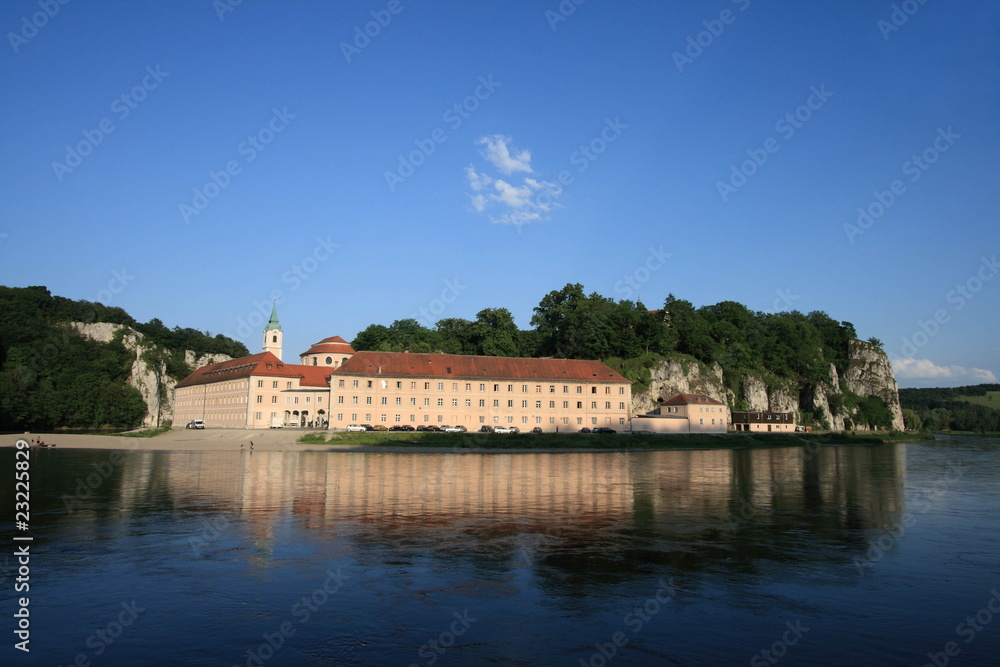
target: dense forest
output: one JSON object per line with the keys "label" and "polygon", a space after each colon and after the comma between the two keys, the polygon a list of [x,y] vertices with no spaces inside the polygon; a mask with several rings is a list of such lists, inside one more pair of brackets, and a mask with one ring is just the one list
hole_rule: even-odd
{"label": "dense forest", "polygon": [[918,429],[985,432],[986,431],[1000,432],[1000,402],[995,408],[960,400],[964,397],[987,396],[989,392],[1000,392],[1000,384],[981,384],[981,385],[950,388],[907,388],[898,390],[906,428]]}
{"label": "dense forest", "polygon": [[[534,309],[530,329],[519,329],[507,308],[488,308],[477,313],[475,320],[443,318],[431,329],[412,319],[397,320],[390,325],[372,324],[358,334],[352,344],[356,350],[431,352],[485,355],[600,359],[643,388],[649,379],[649,368],[664,358],[682,354],[709,365],[718,362],[723,369],[725,384],[735,393],[739,410],[742,376],[749,373],[775,382],[818,383],[828,379],[831,362],[842,376],[847,362],[849,342],[857,337],[851,322],[837,321],[818,310],[805,315],[797,311],[776,313],[754,312],[738,302],[726,301],[696,309],[691,302],[668,295],[660,309],[650,310],[642,302],[616,301],[596,293],[586,294],[581,284],[571,284],[545,295]],[[883,400],[843,395],[844,405],[862,409],[865,421],[877,426],[892,420]],[[871,343],[881,349],[881,342],[870,338]]]}
{"label": "dense forest", "polygon": [[51,295],[45,287],[12,288],[0,286],[0,311],[4,326],[0,328],[0,430],[47,429],[58,427],[129,427],[139,424],[145,415],[146,408],[139,391],[127,384],[135,353],[126,350],[120,340],[102,343],[81,336],[69,327],[68,322],[105,322],[126,325],[143,334],[150,348],[143,353],[147,361],[162,361],[168,375],[178,380],[193,370],[184,363],[184,350],[193,350],[196,354],[219,353],[237,357],[248,353],[243,344],[220,335],[214,336],[189,328],[168,328],[155,318],[147,323],[138,323],[122,309],[85,301],[77,301]]}

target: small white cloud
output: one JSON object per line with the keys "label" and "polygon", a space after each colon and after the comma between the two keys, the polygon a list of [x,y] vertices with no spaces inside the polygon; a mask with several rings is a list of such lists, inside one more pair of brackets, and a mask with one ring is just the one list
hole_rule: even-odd
{"label": "small white cloud", "polygon": [[993,371],[976,368],[968,368],[956,365],[946,366],[940,366],[927,359],[902,358],[892,360],[896,376],[905,379],[932,379],[971,380],[981,383],[996,382],[997,378]]}
{"label": "small white cloud", "polygon": [[473,165],[469,165],[466,169],[466,174],[470,187],[477,192],[487,188],[492,184],[493,180],[489,175],[478,173]]}
{"label": "small white cloud", "polygon": [[502,135],[482,136],[476,143],[485,146],[481,151],[482,157],[491,163],[504,174],[508,175],[516,171],[521,171],[532,173],[532,169],[530,165],[531,155],[530,151],[513,149],[510,145],[512,141],[511,137]]}

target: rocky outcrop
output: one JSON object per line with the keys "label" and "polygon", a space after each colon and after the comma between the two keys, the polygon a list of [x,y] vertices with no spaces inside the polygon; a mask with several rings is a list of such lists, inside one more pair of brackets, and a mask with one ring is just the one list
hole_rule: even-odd
{"label": "rocky outcrop", "polygon": [[744,375],[740,380],[740,400],[724,386],[722,369],[717,364],[709,368],[689,357],[664,361],[651,370],[651,379],[647,390],[633,393],[632,414],[647,414],[655,410],[659,403],[678,393],[702,393],[727,404],[732,409],[754,411],[793,412],[801,411],[814,415],[818,423],[825,419],[833,430],[844,430],[847,420],[853,416],[850,410],[842,407],[845,391],[861,397],[876,396],[884,400],[892,415],[892,429],[904,429],[898,394],[898,386],[888,359],[884,352],[863,341],[855,340],[850,343],[844,377],[840,378],[835,366],[830,364],[828,378],[820,383],[799,385],[779,378]]}
{"label": "rocky outcrop", "polygon": [[[129,383],[139,391],[147,407],[147,413],[141,426],[148,428],[156,427],[172,421],[173,413],[173,390],[177,380],[166,374],[165,366],[159,359],[160,348],[146,342],[143,334],[123,325],[102,322],[92,323],[72,322],[71,326],[81,335],[100,342],[110,343],[120,336],[122,345],[130,352],[134,354]],[[189,350],[185,350],[185,363],[192,369],[208,364],[228,360],[232,357],[221,354],[197,355]]]}

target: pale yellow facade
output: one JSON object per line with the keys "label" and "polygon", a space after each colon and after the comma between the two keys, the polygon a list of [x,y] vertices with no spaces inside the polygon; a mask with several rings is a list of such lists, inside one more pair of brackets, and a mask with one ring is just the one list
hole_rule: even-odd
{"label": "pale yellow facade", "polygon": [[619,431],[627,426],[632,387],[626,383],[601,383],[491,379],[471,379],[430,377],[350,375],[335,373],[331,378],[331,429],[342,429],[351,424],[419,425],[461,425],[472,431],[485,426],[514,426],[523,431],[539,427],[544,431],[577,431],[582,428],[609,427]]}

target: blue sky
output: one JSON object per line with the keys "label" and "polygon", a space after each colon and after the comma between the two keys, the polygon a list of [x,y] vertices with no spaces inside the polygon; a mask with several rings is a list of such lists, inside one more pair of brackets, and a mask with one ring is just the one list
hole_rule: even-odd
{"label": "blue sky", "polygon": [[756,310],[822,310],[883,341],[903,386],[942,386],[994,381],[1000,370],[999,187],[1000,119],[1000,6],[992,2],[608,2],[480,2],[192,0],[171,2],[35,2],[0,3],[0,74],[7,101],[0,109],[0,284],[47,286],[54,294],[121,306],[137,318],[232,335],[256,352],[271,298],[278,295],[288,360],[327,335],[353,336],[368,325],[414,316],[429,325],[443,317],[472,317],[485,307],[508,307],[524,329],[541,296],[572,281],[612,298],[638,299],[655,309],[670,292],[699,306],[734,299]]}

